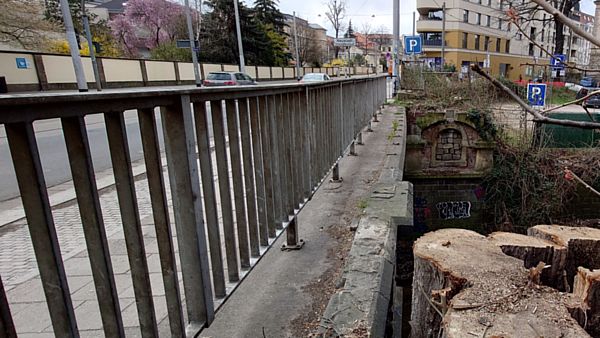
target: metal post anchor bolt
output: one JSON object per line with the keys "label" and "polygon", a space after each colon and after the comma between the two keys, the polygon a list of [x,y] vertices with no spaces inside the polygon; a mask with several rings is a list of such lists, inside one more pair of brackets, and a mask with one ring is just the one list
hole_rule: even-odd
{"label": "metal post anchor bolt", "polygon": [[282,245],[281,250],[284,251],[300,250],[304,246],[305,242],[303,239],[298,239],[298,227],[296,221],[297,217],[294,217],[289,223],[286,229],[287,237],[287,243]]}
{"label": "metal post anchor bolt", "polygon": [[350,146],[349,155],[352,156],[357,156],[357,154],[355,150],[355,141],[353,141]]}
{"label": "metal post anchor bolt", "polygon": [[363,141],[362,140],[362,132],[359,132],[357,136],[357,139],[356,144],[359,145],[364,145]]}
{"label": "metal post anchor bolt", "polygon": [[330,182],[335,183],[340,183],[344,180],[343,179],[339,174],[339,165],[340,164],[336,163],[333,168],[332,173],[332,177],[330,181]]}

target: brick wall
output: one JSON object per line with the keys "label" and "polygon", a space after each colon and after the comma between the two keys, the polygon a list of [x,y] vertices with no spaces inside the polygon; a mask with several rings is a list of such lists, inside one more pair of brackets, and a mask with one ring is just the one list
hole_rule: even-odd
{"label": "brick wall", "polygon": [[413,178],[407,177],[406,179],[414,184],[414,223],[416,232],[425,232],[447,227],[460,228],[465,228],[477,231],[483,231],[486,221],[483,206],[485,191],[481,185],[481,178]]}

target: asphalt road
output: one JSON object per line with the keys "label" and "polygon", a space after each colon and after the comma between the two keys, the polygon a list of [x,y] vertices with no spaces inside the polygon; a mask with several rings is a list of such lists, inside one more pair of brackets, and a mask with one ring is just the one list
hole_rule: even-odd
{"label": "asphalt road", "polygon": [[[34,122],[34,127],[47,187],[63,183],[72,179],[64,140],[59,118]],[[107,169],[112,167],[109,151],[103,115],[99,114],[86,117],[86,123],[93,164],[96,172]],[[18,187],[4,127],[0,124],[0,202],[9,199],[19,196]],[[137,117],[135,111],[127,111],[125,115],[125,119],[130,153],[132,161],[143,159],[143,153]],[[163,136],[159,133],[161,147],[163,144]],[[160,120],[157,113],[157,122],[160,127]]]}

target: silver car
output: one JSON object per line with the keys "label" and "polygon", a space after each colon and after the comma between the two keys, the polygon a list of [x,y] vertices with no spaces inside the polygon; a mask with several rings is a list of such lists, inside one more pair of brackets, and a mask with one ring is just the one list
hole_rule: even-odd
{"label": "silver car", "polygon": [[315,82],[328,81],[331,79],[330,78],[327,74],[323,73],[308,73],[304,75],[300,81],[302,83],[311,82]]}
{"label": "silver car", "polygon": [[253,78],[248,75],[244,73],[238,72],[210,72],[203,81],[203,86],[226,86],[249,85],[256,85],[257,83]]}

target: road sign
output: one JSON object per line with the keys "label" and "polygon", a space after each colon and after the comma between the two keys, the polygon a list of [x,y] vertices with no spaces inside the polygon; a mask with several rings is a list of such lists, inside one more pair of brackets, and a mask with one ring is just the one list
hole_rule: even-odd
{"label": "road sign", "polygon": [[356,39],[354,38],[338,38],[334,39],[334,46],[348,47],[355,46],[356,44]]}
{"label": "road sign", "polygon": [[[190,48],[190,40],[177,40],[176,43],[176,47],[179,48]],[[199,44],[197,40],[195,42],[195,46],[198,46]]]}
{"label": "road sign", "polygon": [[527,89],[527,98],[530,105],[534,107],[543,107],[545,104],[546,88],[546,84],[533,83],[529,83]]}
{"label": "road sign", "polygon": [[16,61],[17,69],[25,69],[29,68],[28,65],[27,59],[25,58],[19,57],[15,59],[17,60]]}
{"label": "road sign", "polygon": [[556,54],[554,55],[553,55],[550,61],[551,65],[554,70],[560,70],[564,69],[565,64],[566,60],[566,55],[564,54]]}
{"label": "road sign", "polygon": [[415,36],[405,36],[404,39],[404,44],[405,54],[409,55],[416,54],[421,54],[422,52],[422,42],[420,34]]}

